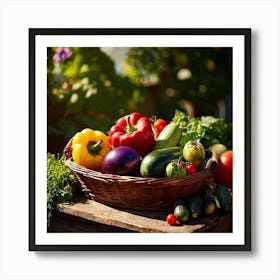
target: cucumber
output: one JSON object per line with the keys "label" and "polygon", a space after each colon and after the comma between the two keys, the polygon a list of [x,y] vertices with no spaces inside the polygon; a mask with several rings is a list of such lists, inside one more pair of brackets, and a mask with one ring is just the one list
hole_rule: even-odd
{"label": "cucumber", "polygon": [[179,147],[172,147],[168,148],[165,148],[152,151],[145,156],[142,161],[140,167],[140,172],[141,176],[146,177],[160,178],[165,177],[165,170],[168,163],[172,160],[178,158],[182,155],[182,149]]}
{"label": "cucumber", "polygon": [[161,132],[156,140],[154,145],[153,150],[156,150],[164,148],[173,147],[177,146],[180,140],[181,136],[181,130],[176,123],[169,123],[168,125],[164,127],[164,128]]}
{"label": "cucumber", "polygon": [[232,197],[228,189],[225,185],[219,184],[217,188],[217,198],[220,204],[220,208],[223,213],[227,213],[231,211],[232,207]]}

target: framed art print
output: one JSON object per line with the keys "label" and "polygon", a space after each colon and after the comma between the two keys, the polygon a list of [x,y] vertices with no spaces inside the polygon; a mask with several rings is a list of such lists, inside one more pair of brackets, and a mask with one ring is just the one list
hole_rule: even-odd
{"label": "framed art print", "polygon": [[250,28],[176,29],[29,29],[29,251],[60,250],[149,251],[251,251],[251,32]]}

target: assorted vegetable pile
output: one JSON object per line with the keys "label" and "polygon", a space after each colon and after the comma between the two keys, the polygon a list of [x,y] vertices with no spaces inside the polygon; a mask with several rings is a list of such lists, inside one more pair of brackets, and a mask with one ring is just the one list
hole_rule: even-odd
{"label": "assorted vegetable pile", "polygon": [[[214,151],[218,159],[222,153],[231,150],[231,134],[232,128],[230,123],[227,123],[223,120],[211,116],[196,118],[190,118],[181,111],[176,110],[174,116],[170,122],[153,117],[149,118],[137,112],[126,115],[122,117],[113,124],[107,134],[100,131],[87,128],[75,134],[72,139],[72,157],[74,162],[87,168],[104,173],[132,176],[152,177],[157,178],[165,177],[172,178],[189,175],[202,170]],[[225,175],[223,169],[219,174]],[[225,182],[228,184],[232,183],[227,181]]]}
{"label": "assorted vegetable pile", "polygon": [[[122,117],[113,124],[108,134],[103,132],[87,128],[75,134],[72,139],[71,153],[73,161],[79,165],[102,173],[132,176],[160,178],[174,178],[190,176],[203,170],[214,152],[219,160],[213,176],[213,182],[203,191],[187,199],[182,198],[175,202],[173,212],[166,218],[167,224],[185,223],[191,218],[195,219],[203,215],[211,215],[218,211],[225,213],[231,210],[232,198],[231,194],[232,184],[232,125],[222,120],[211,116],[196,118],[191,118],[177,109],[171,121],[144,116],[139,113],[135,112]],[[65,189],[69,188],[70,183],[66,182]],[[72,176],[69,172],[69,180],[73,180]],[[59,195],[54,195],[53,198],[58,199]]]}
{"label": "assorted vegetable pile", "polygon": [[174,203],[173,212],[169,214],[166,218],[166,222],[170,225],[183,224],[187,222],[192,219],[197,219],[203,216],[210,216],[216,213],[221,213],[225,214],[232,211],[232,192],[226,185],[222,184],[213,184],[208,186],[204,190],[189,197],[185,199],[181,198]]}

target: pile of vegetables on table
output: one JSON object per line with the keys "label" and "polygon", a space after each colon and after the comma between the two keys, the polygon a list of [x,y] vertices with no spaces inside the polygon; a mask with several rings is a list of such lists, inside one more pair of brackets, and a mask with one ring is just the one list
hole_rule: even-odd
{"label": "pile of vegetables on table", "polygon": [[225,213],[231,211],[232,199],[232,125],[221,119],[210,116],[195,118],[189,118],[183,111],[176,110],[171,121],[144,116],[137,112],[123,116],[114,123],[108,133],[86,128],[74,135],[72,139],[71,150],[73,161],[79,165],[102,173],[129,176],[160,178],[175,178],[192,175],[203,170],[214,152],[218,160],[218,164],[213,174],[213,179],[211,184],[201,192],[186,199],[182,198],[175,202],[173,213],[167,216],[166,220],[168,224],[185,223],[191,218],[195,219],[203,215],[211,215],[218,211]]}
{"label": "pile of vegetables on table", "polygon": [[[166,218],[166,222],[171,225],[185,223],[191,219],[197,219],[203,215],[208,216],[217,212],[226,213],[231,211],[232,203],[232,125],[221,119],[210,116],[195,118],[189,118],[183,111],[176,110],[173,117],[170,121],[153,117],[148,117],[136,112],[123,116],[112,125],[108,133],[88,128],[76,133],[71,140],[71,153],[73,161],[77,164],[86,168],[107,174],[114,174],[124,176],[130,176],[160,178],[177,178],[185,176],[190,176],[203,170],[214,152],[219,162],[218,163],[213,174],[212,182],[202,191],[188,198],[181,198],[176,201],[172,212]],[[72,198],[69,190],[71,182],[76,180],[54,158],[48,157],[48,200],[50,205],[53,200],[64,201],[66,196]],[[53,193],[52,186],[64,183],[61,193]],[[67,172],[68,180],[63,181],[63,175]],[[55,177],[61,182],[55,182]]]}

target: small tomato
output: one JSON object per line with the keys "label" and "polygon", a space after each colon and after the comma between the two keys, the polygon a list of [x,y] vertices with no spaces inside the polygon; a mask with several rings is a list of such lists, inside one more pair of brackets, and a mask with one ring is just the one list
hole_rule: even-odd
{"label": "small tomato", "polygon": [[168,122],[163,119],[157,119],[153,124],[153,130],[155,137],[156,138],[157,138],[165,126],[167,126]]}
{"label": "small tomato", "polygon": [[173,213],[169,214],[166,218],[166,222],[170,225],[171,225],[171,226],[176,224],[177,223],[177,219],[175,215]]}
{"label": "small tomato", "polygon": [[187,166],[186,162],[182,161],[180,161],[180,165],[184,168],[186,169]]}
{"label": "small tomato", "polygon": [[181,164],[176,161],[171,161],[171,162],[167,164],[165,172],[166,177],[171,178],[175,178],[182,177],[186,176],[186,170]]}
{"label": "small tomato", "polygon": [[193,174],[196,173],[196,167],[192,164],[188,164],[190,165],[187,165],[186,169],[187,175]]}

